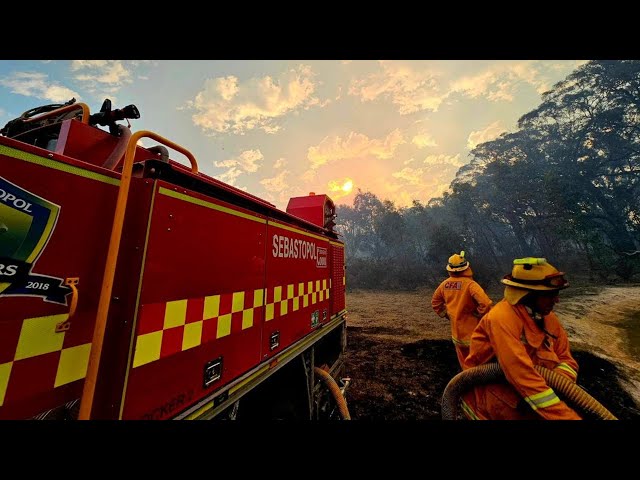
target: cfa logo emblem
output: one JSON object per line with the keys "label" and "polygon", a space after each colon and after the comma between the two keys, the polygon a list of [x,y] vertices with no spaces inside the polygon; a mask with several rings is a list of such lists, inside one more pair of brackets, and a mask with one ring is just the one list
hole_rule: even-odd
{"label": "cfa logo emblem", "polygon": [[66,304],[66,295],[72,292],[68,286],[62,285],[64,279],[31,273],[32,268],[45,248],[55,228],[60,207],[23,189],[1,177],[0,178],[0,296],[34,296],[43,297],[43,301]]}
{"label": "cfa logo emblem", "polygon": [[444,286],[445,291],[446,290],[461,290],[462,288],[462,282],[460,281],[447,281]]}

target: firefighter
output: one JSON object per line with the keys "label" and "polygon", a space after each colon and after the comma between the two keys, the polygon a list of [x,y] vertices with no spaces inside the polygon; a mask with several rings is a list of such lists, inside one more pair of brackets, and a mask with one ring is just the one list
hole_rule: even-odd
{"label": "firefighter", "polygon": [[501,283],[506,284],[504,296],[479,323],[471,337],[470,353],[465,360],[465,366],[469,368],[497,360],[506,378],[503,383],[477,385],[462,396],[462,407],[466,416],[471,419],[519,420],[536,419],[582,419],[579,415],[555,394],[534,366],[540,365],[566,377],[575,383],[577,377],[578,365],[571,354],[567,334],[552,309],[558,301],[559,291],[570,286],[564,275],[544,259],[531,257],[514,260],[511,274],[505,275]]}
{"label": "firefighter", "polygon": [[464,360],[469,352],[469,343],[472,332],[482,315],[488,312],[493,303],[483,289],[473,278],[473,272],[463,250],[459,253],[450,256],[446,268],[450,276],[438,286],[432,297],[432,308],[440,317],[449,319],[451,328],[451,336],[461,368],[464,368]]}

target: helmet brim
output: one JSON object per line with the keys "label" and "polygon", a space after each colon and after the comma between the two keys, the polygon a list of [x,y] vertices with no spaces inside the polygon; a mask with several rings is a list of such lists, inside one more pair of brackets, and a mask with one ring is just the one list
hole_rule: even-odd
{"label": "helmet brim", "polygon": [[469,268],[470,266],[470,264],[468,262],[465,266],[461,267],[451,267],[448,265],[446,266],[446,270],[453,272],[458,272],[463,271]]}

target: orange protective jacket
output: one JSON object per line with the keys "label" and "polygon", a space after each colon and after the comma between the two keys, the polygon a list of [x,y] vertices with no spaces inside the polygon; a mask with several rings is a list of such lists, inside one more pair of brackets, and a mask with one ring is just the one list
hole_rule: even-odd
{"label": "orange protective jacket", "polygon": [[461,367],[464,367],[464,359],[468,354],[471,334],[481,317],[490,310],[493,303],[480,285],[473,280],[471,267],[461,272],[449,272],[449,278],[443,281],[437,288],[432,297],[432,309],[441,317],[449,316],[451,328],[451,335]]}
{"label": "orange protective jacket", "polygon": [[480,321],[471,338],[470,352],[465,361],[465,369],[497,360],[509,383],[478,385],[463,395],[462,407],[467,417],[473,419],[504,419],[509,420],[532,419],[582,419],[575,411],[566,405],[546,383],[534,367],[539,364],[576,382],[578,365],[571,354],[566,332],[553,312],[544,317],[544,327],[547,333],[538,326],[529,314],[525,306],[520,304],[512,305],[503,299]]}

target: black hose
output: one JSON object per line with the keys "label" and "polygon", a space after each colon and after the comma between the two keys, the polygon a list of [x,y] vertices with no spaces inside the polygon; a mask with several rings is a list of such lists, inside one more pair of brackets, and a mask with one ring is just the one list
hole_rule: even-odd
{"label": "black hose", "polygon": [[152,153],[156,153],[160,154],[160,160],[163,162],[168,163],[169,159],[169,155],[168,150],[165,146],[161,145],[156,145],[146,149]]}
{"label": "black hose", "polygon": [[[457,420],[459,400],[462,394],[474,386],[481,384],[494,383],[505,380],[505,376],[498,363],[493,362],[474,367],[459,373],[451,379],[445,388],[441,402],[441,412],[443,420]],[[571,405],[586,413],[592,414],[603,420],[616,420],[618,419],[585,390],[565,377],[537,364],[534,368],[538,371],[552,389]]]}

